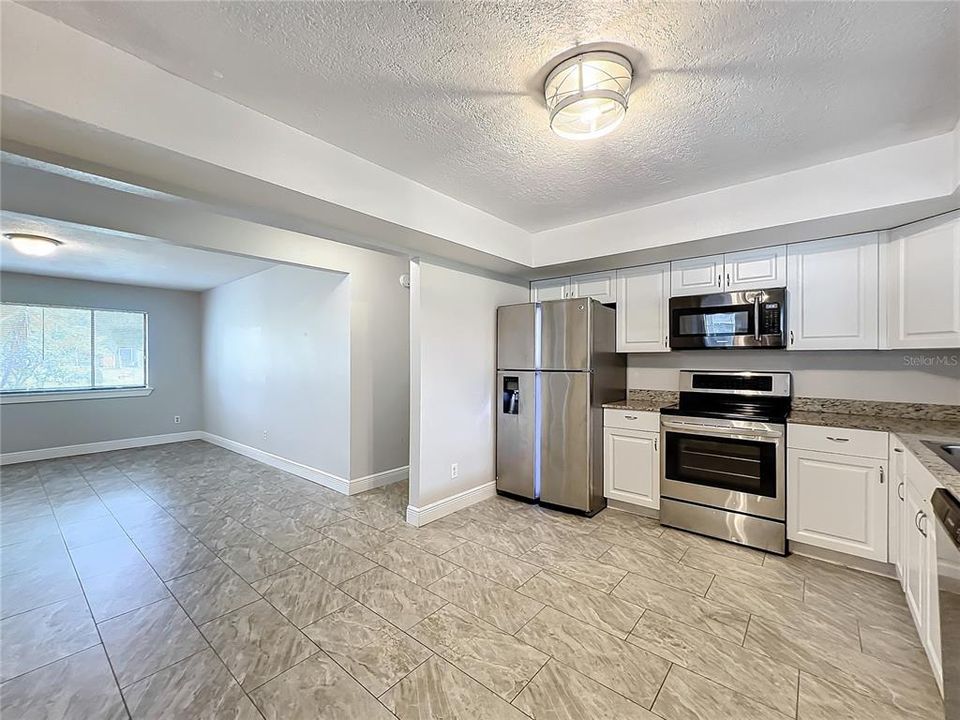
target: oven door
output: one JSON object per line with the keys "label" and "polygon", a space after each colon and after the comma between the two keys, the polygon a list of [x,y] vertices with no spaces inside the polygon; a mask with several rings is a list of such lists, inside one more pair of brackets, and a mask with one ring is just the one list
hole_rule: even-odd
{"label": "oven door", "polygon": [[785,454],[783,425],[746,421],[673,416],[661,418],[662,449],[661,496],[781,521],[785,521]]}

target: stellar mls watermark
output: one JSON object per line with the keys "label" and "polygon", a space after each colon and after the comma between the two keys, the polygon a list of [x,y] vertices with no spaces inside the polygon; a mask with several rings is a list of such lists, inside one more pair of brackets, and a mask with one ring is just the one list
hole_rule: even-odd
{"label": "stellar mls watermark", "polygon": [[903,363],[905,367],[926,367],[930,368],[937,367],[960,367],[960,354],[944,354],[940,355],[903,355]]}

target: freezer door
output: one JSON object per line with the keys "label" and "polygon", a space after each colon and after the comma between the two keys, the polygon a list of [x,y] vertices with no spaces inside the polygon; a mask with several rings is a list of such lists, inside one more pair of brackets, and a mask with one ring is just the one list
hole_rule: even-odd
{"label": "freezer door", "polygon": [[502,306],[497,309],[497,369],[533,370],[537,368],[537,349],[536,345],[538,312],[536,303],[527,303],[523,304]]}
{"label": "freezer door", "polygon": [[586,372],[543,372],[541,376],[541,440],[540,499],[544,503],[591,513],[602,507],[603,499],[599,449],[601,444],[594,434],[601,426],[591,406],[591,374]]}
{"label": "freezer door", "polygon": [[589,369],[589,359],[591,350],[590,333],[591,303],[597,302],[587,298],[545,302],[541,304],[541,370],[578,370]]}
{"label": "freezer door", "polygon": [[537,461],[539,450],[536,425],[538,396],[538,374],[533,371],[502,371],[497,373],[497,389],[496,486],[498,491],[532,500],[537,499]]}

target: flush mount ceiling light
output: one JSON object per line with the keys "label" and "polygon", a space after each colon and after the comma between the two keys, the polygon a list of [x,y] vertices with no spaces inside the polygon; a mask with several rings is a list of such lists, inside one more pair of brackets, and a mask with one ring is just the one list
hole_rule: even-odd
{"label": "flush mount ceiling light", "polygon": [[63,242],[54,239],[37,235],[18,233],[5,233],[4,237],[10,241],[14,249],[25,255],[36,256],[46,256],[52,254]]}
{"label": "flush mount ceiling light", "polygon": [[591,51],[567,59],[551,71],[547,78],[544,89],[547,106],[550,111],[550,127],[560,137],[577,140],[597,138],[612,132],[623,120],[627,107],[627,100],[632,82],[633,68],[627,59],[616,53],[604,51]]}

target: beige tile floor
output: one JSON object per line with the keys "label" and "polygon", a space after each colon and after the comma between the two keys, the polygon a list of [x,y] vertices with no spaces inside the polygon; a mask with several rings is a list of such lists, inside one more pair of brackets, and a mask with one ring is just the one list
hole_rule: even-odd
{"label": "beige tile floor", "polygon": [[653,521],[610,509],[589,520],[495,497],[418,530],[401,522],[407,494],[402,483],[349,498],[200,441],[4,467],[0,484],[0,647],[0,714],[5,718],[251,718],[284,719],[467,718],[824,719],[942,718],[940,699],[896,582],[796,556],[782,558],[666,528]]}

